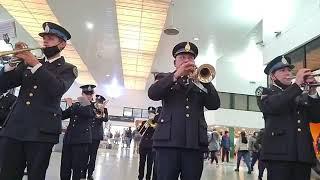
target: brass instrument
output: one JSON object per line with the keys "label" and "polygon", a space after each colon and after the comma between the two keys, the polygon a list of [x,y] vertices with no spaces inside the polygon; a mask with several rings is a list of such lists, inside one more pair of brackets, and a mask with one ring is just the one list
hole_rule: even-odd
{"label": "brass instrument", "polygon": [[146,132],[148,128],[155,128],[157,124],[158,123],[153,123],[152,120],[154,119],[150,119],[145,122],[143,127],[141,127],[141,130],[140,128],[139,132],[143,137]]}
{"label": "brass instrument", "polygon": [[215,69],[212,65],[208,64],[203,64],[197,68],[196,66],[195,70],[189,75],[189,78],[193,79],[193,80],[202,82],[203,83],[210,83],[215,77],[216,73]]}
{"label": "brass instrument", "polygon": [[[0,57],[6,56],[19,53],[27,51],[37,50],[39,49],[43,49],[43,47],[38,47],[34,48],[27,48],[19,49],[8,51],[4,51],[0,52]],[[15,65],[19,64],[21,61],[21,59],[13,57],[11,59],[7,61],[3,61],[2,64],[6,64]]]}
{"label": "brass instrument", "polygon": [[[306,83],[302,85],[303,89],[303,91],[308,91],[311,89],[309,88],[315,87],[319,87],[320,86],[320,82],[315,82],[317,83]],[[320,77],[320,73],[314,73],[316,74],[312,74],[311,76],[316,77]],[[294,76],[290,77],[290,79],[295,79],[296,77],[297,76]]]}
{"label": "brass instrument", "polygon": [[[97,102],[94,103],[94,104],[96,116],[96,118],[100,118],[104,116],[104,111],[105,103]],[[100,110],[103,109],[103,111]]]}

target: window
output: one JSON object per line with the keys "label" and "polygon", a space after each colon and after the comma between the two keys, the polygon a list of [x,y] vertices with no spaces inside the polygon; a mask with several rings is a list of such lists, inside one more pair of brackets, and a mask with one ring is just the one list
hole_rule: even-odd
{"label": "window", "polygon": [[234,97],[234,108],[238,110],[247,110],[247,95],[245,95],[235,94]]}
{"label": "window", "polygon": [[291,64],[295,66],[295,68],[293,70],[293,74],[296,74],[297,70],[302,68],[304,67],[305,55],[304,47],[301,47],[293,51],[286,55],[287,56],[291,58],[291,62],[288,62]]}
{"label": "window", "polygon": [[132,108],[124,107],[123,112],[123,116],[132,117],[133,115]]}
{"label": "window", "polygon": [[148,110],[147,109],[143,109],[142,112],[142,118],[148,118]]}
{"label": "window", "polygon": [[320,39],[315,39],[315,40],[311,42],[306,45],[306,67],[312,70],[316,70],[319,69],[320,65],[320,60],[319,62],[320,56]]}
{"label": "window", "polygon": [[225,93],[219,92],[218,94],[220,99],[221,107],[221,108],[230,109],[231,107],[231,100],[230,102],[231,98],[231,95],[229,93]]}
{"label": "window", "polygon": [[142,114],[142,109],[138,108],[133,108],[132,112],[133,111],[132,117],[133,116],[134,117],[141,118]]}
{"label": "window", "polygon": [[249,109],[247,110],[252,111],[260,111],[260,110],[257,104],[257,97],[255,96],[249,96],[249,100],[248,98],[249,102],[248,101],[249,104],[248,105]]}

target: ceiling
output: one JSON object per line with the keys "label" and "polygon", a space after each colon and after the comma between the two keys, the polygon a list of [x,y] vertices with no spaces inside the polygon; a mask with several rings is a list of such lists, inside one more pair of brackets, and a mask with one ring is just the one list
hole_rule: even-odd
{"label": "ceiling", "polygon": [[[248,36],[261,20],[261,16],[255,10],[255,6],[259,5],[251,0],[241,1],[241,5],[238,0],[203,0],[195,2],[194,0],[175,0],[173,7],[167,8],[168,13],[162,27],[158,27],[160,30],[172,24],[172,15],[173,17],[173,26],[179,29],[180,33],[175,36],[170,36],[160,32],[158,45],[154,49],[154,54],[146,77],[148,81],[145,88],[153,81],[153,75],[149,72],[167,72],[173,70],[173,59],[171,55],[171,51],[175,44],[184,41],[192,41],[198,46],[199,50],[198,62],[214,63],[215,61],[240,49],[243,48],[243,42],[247,40]],[[60,24],[70,31],[72,35],[71,43],[81,58],[84,65],[99,87],[104,87],[115,79],[120,85],[124,86],[124,66],[119,35],[119,23],[117,19],[117,8],[116,3],[126,0],[107,0],[103,1],[99,0],[82,0],[72,1],[41,0],[48,4],[57,20]],[[170,5],[169,0],[143,0],[143,2],[158,3],[165,4],[169,7]],[[92,23],[93,28],[89,29],[85,26],[88,22]],[[6,2],[21,1],[19,0],[3,0]],[[39,0],[22,0],[30,2]],[[200,38],[196,42],[194,38]],[[44,16],[41,20],[45,20]]]}

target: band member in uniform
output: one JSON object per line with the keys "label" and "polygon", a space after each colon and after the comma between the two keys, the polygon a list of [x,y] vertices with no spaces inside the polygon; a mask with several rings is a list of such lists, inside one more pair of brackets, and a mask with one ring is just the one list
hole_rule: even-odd
{"label": "band member in uniform", "polygon": [[153,138],[153,145],[156,151],[157,165],[157,180],[177,180],[180,174],[181,180],[200,180],[203,168],[203,150],[208,148],[207,128],[207,124],[204,117],[204,107],[210,110],[217,110],[220,106],[220,100],[217,92],[212,83],[206,83],[194,82],[189,79],[188,75],[193,74],[195,69],[195,64],[194,60],[198,54],[198,48],[193,43],[187,42],[183,42],[176,45],[171,53],[175,59],[174,64],[176,68],[174,72],[165,74],[164,77],[152,84],[148,91],[149,98],[155,101],[162,100],[162,110],[159,122],[155,130]]}
{"label": "band member in uniform", "polygon": [[[65,58],[59,54],[66,46],[67,42],[71,37],[68,31],[56,24],[49,22],[42,24],[45,31],[39,34],[43,39],[43,52],[46,58],[38,60],[31,52],[27,51],[15,54],[22,62],[16,66],[12,64],[6,64],[0,73],[0,92],[5,92],[10,89],[21,86],[18,97],[12,108],[6,120],[0,133],[4,142],[4,146],[5,162],[11,162],[4,164],[0,172],[0,179],[21,179],[26,165],[28,173],[28,179],[44,180],[53,146],[59,141],[59,135],[61,132],[61,113],[60,104],[62,95],[70,88],[77,76],[77,70],[75,66],[65,62]],[[16,44],[16,48],[20,49],[26,47],[25,43],[20,42]]]}
{"label": "band member in uniform", "polygon": [[256,95],[260,97],[258,100],[258,104],[263,114],[265,122],[265,128],[263,136],[261,159],[266,162],[268,180],[310,180],[311,165],[315,163],[316,158],[312,143],[312,137],[310,131],[309,122],[319,122],[320,116],[320,99],[315,87],[311,87],[306,93],[301,89],[308,84],[317,82],[316,81],[310,69],[299,69],[294,83],[291,82],[293,76],[291,70],[295,67],[288,63],[290,57],[278,56],[267,64],[264,72],[271,77],[272,83],[270,88],[259,87],[256,91]]}
{"label": "band member in uniform", "polygon": [[[157,171],[156,156],[156,152],[154,148],[153,149],[153,171],[152,180],[157,180],[157,173],[156,169]],[[160,107],[157,107],[156,114],[154,118],[154,120],[157,124],[162,110],[162,106],[158,106]],[[157,81],[157,76],[156,79]]]}
{"label": "band member in uniform", "polygon": [[89,145],[92,141],[91,123],[95,116],[94,109],[92,103],[95,85],[85,85],[80,87],[82,90],[82,96],[78,98],[78,102],[72,103],[72,98],[67,98],[66,100],[69,107],[62,113],[62,119],[66,119],[71,118],[64,136],[63,143],[61,162],[60,176],[61,180],[70,180],[72,173],[72,180],[80,180],[82,171],[85,167],[87,162],[87,157],[89,150]]}
{"label": "band member in uniform", "polygon": [[154,126],[156,125],[156,121],[154,120],[156,112],[156,108],[152,107],[148,107],[148,115],[149,113],[148,121],[143,121],[138,131],[142,133],[141,134],[142,136],[139,147],[139,173],[138,178],[139,180],[143,180],[144,176],[145,162],[147,162],[147,169],[146,180],[150,180],[151,179],[151,175],[153,162],[153,156],[152,145],[153,141],[152,138],[154,131]]}
{"label": "band member in uniform", "polygon": [[94,110],[96,115],[92,122],[91,121],[92,137],[92,142],[89,146],[89,152],[87,160],[88,163],[85,170],[83,170],[83,172],[82,177],[85,178],[88,171],[88,180],[93,180],[93,175],[92,177],[95,168],[95,164],[97,153],[99,146],[101,140],[103,140],[103,134],[104,136],[103,127],[103,122],[107,122],[108,120],[108,113],[107,108],[105,108],[106,99],[102,96],[100,95],[96,95],[96,101],[94,104]]}
{"label": "band member in uniform", "polygon": [[2,126],[5,121],[6,118],[10,111],[12,106],[16,100],[17,98],[16,96],[8,92],[5,93],[0,96],[0,126]]}

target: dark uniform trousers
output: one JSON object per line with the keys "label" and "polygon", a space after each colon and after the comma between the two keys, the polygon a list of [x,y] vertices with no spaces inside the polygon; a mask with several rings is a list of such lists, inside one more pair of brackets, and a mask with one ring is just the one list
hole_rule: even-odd
{"label": "dark uniform trousers", "polygon": [[152,84],[148,91],[149,98],[156,101],[162,100],[162,109],[153,137],[153,147],[155,148],[156,152],[157,180],[178,180],[179,173],[181,180],[200,180],[203,168],[203,153],[207,151],[208,147],[207,126],[204,116],[203,110],[205,106],[209,110],[217,110],[220,106],[220,100],[217,92],[211,83],[197,85],[191,82],[188,83],[187,78],[179,78],[175,83],[173,80],[173,73],[163,73],[163,78]]}
{"label": "dark uniform trousers", "polygon": [[292,84],[284,90],[279,87],[274,85],[270,88],[265,88],[263,89],[261,98],[258,98],[258,105],[263,113],[265,121],[265,128],[263,136],[261,156],[261,160],[265,161],[268,173],[268,180],[310,180],[311,167],[315,162],[316,158],[312,143],[313,141],[309,125],[310,122],[319,123],[320,115],[320,99],[309,97],[307,93],[303,93],[299,86],[295,84]]}
{"label": "dark uniform trousers", "polygon": [[93,109],[93,105],[89,105],[83,106],[79,103],[75,103],[67,109],[62,113],[62,119],[71,118],[64,137],[62,153],[60,174],[61,180],[70,180],[72,173],[72,180],[80,180],[82,174],[82,170],[86,168],[87,158],[89,151],[89,145],[92,141],[92,135],[91,130],[90,123],[95,116]]}
{"label": "dark uniform trousers", "polygon": [[[154,161],[153,158],[153,153],[152,148],[139,148],[139,172],[138,179],[141,180],[142,180],[144,176],[145,162],[147,162],[147,167],[146,180],[150,180],[151,179],[152,167]],[[154,170],[155,172],[155,169]]]}
{"label": "dark uniform trousers", "polygon": [[[82,177],[85,178],[87,173],[88,173],[88,177],[92,176],[95,168],[95,165],[97,153],[100,143],[101,140],[103,140],[103,122],[107,122],[108,120],[108,112],[106,107],[104,110],[105,117],[98,117],[100,118],[95,117],[91,123],[92,135],[92,143],[89,144],[89,152],[86,157],[86,161],[87,165],[86,166],[82,172]],[[95,107],[95,112],[97,112],[96,108]]]}
{"label": "dark uniform trousers", "polygon": [[24,174],[24,170],[27,165],[28,177],[29,180],[44,180],[45,178],[46,171],[48,167],[50,158],[52,151],[53,143],[25,142],[5,137],[2,137],[1,144],[3,141],[5,145],[3,150],[4,156],[4,163],[1,169],[0,178],[2,180],[10,180],[8,179],[17,180],[22,180]]}
{"label": "dark uniform trousers", "polygon": [[89,150],[89,146],[88,142],[83,144],[65,144],[63,145],[61,161],[61,169],[60,174],[61,180],[70,180],[71,178],[71,173],[72,175],[72,180],[80,180],[81,176],[81,170],[84,169],[84,166],[86,162],[86,153],[87,155]]}
{"label": "dark uniform trousers", "polygon": [[[144,127],[146,122],[145,120],[141,125],[138,131],[142,133],[143,136],[142,137],[139,146],[139,172],[138,179],[141,180],[145,177],[144,176],[145,165],[147,161],[147,167],[146,180],[150,180],[151,178],[152,170],[155,172],[155,168],[153,167],[154,161],[154,153],[152,147],[153,141],[152,137],[154,133],[154,128],[152,127],[148,127],[147,129]],[[156,179],[156,173],[154,173],[153,174],[153,180]],[[153,122],[151,123],[156,123],[156,119],[155,119],[151,121]]]}
{"label": "dark uniform trousers", "polygon": [[48,166],[53,145],[58,142],[61,131],[61,110],[60,106],[61,98],[66,91],[70,88],[77,76],[76,67],[70,64],[65,62],[64,58],[62,57],[50,63],[45,63],[44,59],[39,61],[43,64],[33,74],[30,67],[23,63],[21,63],[13,70],[6,72],[2,69],[0,73],[0,92],[3,93],[10,89],[20,86],[19,95],[6,119],[0,132],[0,135],[3,139],[4,163],[1,169],[0,176],[1,180],[18,180],[22,178],[24,168],[27,166],[29,180],[44,180],[46,172]]}

